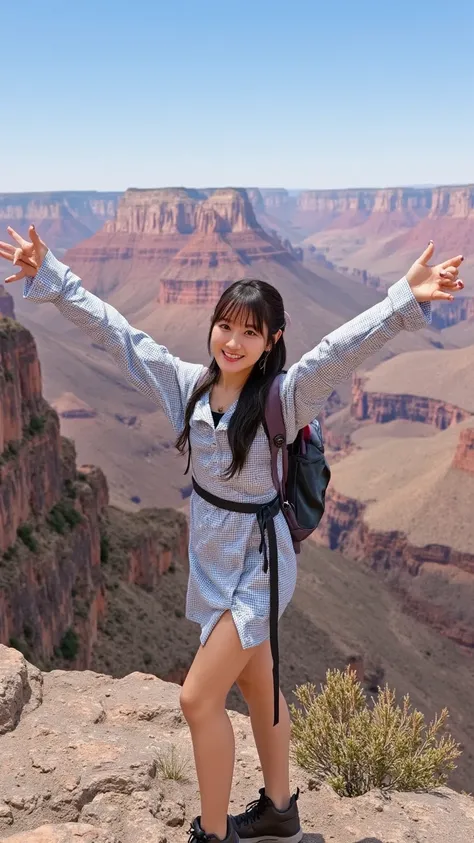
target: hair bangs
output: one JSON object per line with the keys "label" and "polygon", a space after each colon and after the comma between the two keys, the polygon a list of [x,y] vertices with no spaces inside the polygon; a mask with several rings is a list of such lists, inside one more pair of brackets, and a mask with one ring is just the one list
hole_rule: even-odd
{"label": "hair bangs", "polygon": [[237,282],[237,284],[228,289],[229,296],[224,294],[214,316],[213,325],[220,321],[233,322],[239,322],[253,328],[263,336],[268,324],[267,322],[268,316],[264,301],[258,290],[249,285],[244,286],[245,282]]}

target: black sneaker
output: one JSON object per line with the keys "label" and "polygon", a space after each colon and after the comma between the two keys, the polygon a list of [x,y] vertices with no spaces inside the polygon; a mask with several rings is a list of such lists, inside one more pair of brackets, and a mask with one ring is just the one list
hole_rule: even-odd
{"label": "black sneaker", "polygon": [[289,807],[283,811],[277,810],[272,801],[265,793],[265,788],[260,788],[260,798],[248,804],[244,812],[230,818],[237,832],[239,839],[248,843],[299,843],[303,836],[300,824],[297,803],[299,795],[299,788],[291,797]]}
{"label": "black sneaker", "polygon": [[[213,834],[208,834],[200,827],[200,817],[196,817],[192,822],[189,829],[188,843],[209,843],[209,841],[220,841],[220,838]],[[223,843],[239,843],[239,839],[236,831],[229,817],[227,823],[227,835],[224,839]]]}

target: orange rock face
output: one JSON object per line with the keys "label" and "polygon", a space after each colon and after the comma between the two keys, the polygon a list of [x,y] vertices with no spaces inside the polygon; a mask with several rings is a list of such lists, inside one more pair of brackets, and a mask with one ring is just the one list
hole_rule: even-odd
{"label": "orange rock face", "polygon": [[258,260],[294,260],[294,256],[288,251],[279,239],[266,233],[257,221],[252,205],[245,190],[228,188],[210,191],[181,189],[127,190],[120,201],[115,219],[106,223],[101,231],[67,253],[65,259],[97,295],[108,295],[123,283],[153,277],[158,289],[155,299],[163,303],[175,303],[213,305],[230,281],[251,273],[251,262]]}
{"label": "orange rock face", "polygon": [[461,431],[458,445],[453,460],[453,467],[474,474],[474,429],[469,429]]}
{"label": "orange rock face", "polygon": [[443,600],[420,596],[420,589],[412,587],[425,568],[429,571],[442,566],[462,570],[470,578],[474,576],[474,554],[462,553],[443,545],[412,546],[404,534],[398,531],[384,532],[371,530],[364,519],[365,504],[342,494],[330,488],[326,498],[326,512],[314,537],[317,542],[340,552],[349,559],[365,563],[382,574],[393,588],[401,595],[406,607],[421,620],[433,626],[444,635],[465,646],[474,647],[474,630],[469,622],[464,622],[451,611],[448,599],[443,606]]}
{"label": "orange rock face", "polygon": [[[71,441],[60,436],[58,414],[42,398],[40,366],[33,337],[25,328],[10,319],[0,322],[0,643],[21,642],[35,659],[45,662],[64,645],[64,635],[72,629],[79,643],[77,654],[70,658],[70,666],[80,669],[89,668],[100,621],[107,611],[107,597],[102,566],[101,519],[107,510],[109,501],[106,477],[98,467],[90,466],[76,467],[75,449]],[[136,527],[129,550],[129,581],[144,585],[155,584],[175,559],[186,557],[187,529],[184,516],[172,513],[167,515],[174,529],[168,529],[167,545],[162,543],[156,529]]]}
{"label": "orange rock face", "polygon": [[452,424],[456,424],[471,416],[470,412],[443,401],[423,396],[389,394],[364,391],[364,378],[356,375],[353,378],[351,412],[352,417],[361,421],[370,421],[374,423],[384,423],[397,419],[401,419],[425,423],[435,426],[438,430],[444,430]]}

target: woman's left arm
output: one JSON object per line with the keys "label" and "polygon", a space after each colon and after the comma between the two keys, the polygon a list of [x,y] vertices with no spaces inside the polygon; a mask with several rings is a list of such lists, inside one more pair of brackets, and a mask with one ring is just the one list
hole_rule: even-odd
{"label": "woman's left arm", "polygon": [[406,276],[389,288],[385,299],[329,334],[312,350],[304,354],[302,358],[290,368],[282,383],[281,394],[284,415],[287,428],[287,442],[292,441],[299,429],[310,422],[320,411],[336,385],[344,380],[366,359],[382,347],[402,330],[416,331],[431,323],[431,300],[453,300],[453,293],[462,289],[464,285],[458,278],[458,268],[463,259],[460,255],[434,267],[428,266],[428,262],[434,250],[432,242],[421,257],[412,266]]}

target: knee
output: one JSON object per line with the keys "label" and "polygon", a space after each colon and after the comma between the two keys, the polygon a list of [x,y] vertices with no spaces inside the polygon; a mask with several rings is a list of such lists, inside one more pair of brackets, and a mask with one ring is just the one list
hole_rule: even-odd
{"label": "knee", "polygon": [[256,682],[249,678],[243,675],[238,677],[237,682],[238,687],[241,692],[244,699],[247,702],[251,701],[255,696],[258,691],[258,688]]}
{"label": "knee", "polygon": [[[189,725],[196,723],[202,722],[215,715],[216,710],[219,708],[219,702],[208,690],[193,688],[192,686],[188,687],[184,684],[180,693],[180,704],[181,710],[185,718]],[[221,704],[225,707],[225,701]]]}

